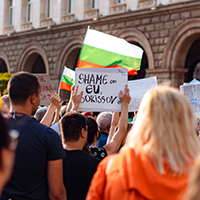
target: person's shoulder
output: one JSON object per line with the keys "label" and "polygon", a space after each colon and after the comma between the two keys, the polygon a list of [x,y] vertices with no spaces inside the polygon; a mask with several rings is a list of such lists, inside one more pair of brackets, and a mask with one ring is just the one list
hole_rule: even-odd
{"label": "person's shoulder", "polygon": [[11,117],[8,121],[9,126],[12,127],[18,127],[29,128],[31,130],[34,126],[34,130],[35,129],[41,128],[41,124],[35,119],[31,117],[27,116],[23,117],[16,117],[16,119],[12,118]]}
{"label": "person's shoulder", "polygon": [[100,159],[88,154],[84,152],[83,152],[85,156],[86,157],[91,160],[97,163],[99,163],[101,160]]}
{"label": "person's shoulder", "polygon": [[57,136],[59,137],[57,133],[51,128],[38,122],[38,121],[33,118],[32,117],[32,121],[31,119],[30,122],[34,128],[36,130],[41,133],[45,134],[46,136],[46,134],[54,136],[54,134],[56,138]]}
{"label": "person's shoulder", "polygon": [[99,163],[101,160],[93,156],[92,156],[85,152],[81,150],[80,149],[79,154],[81,159],[91,163],[91,162],[95,163]]}
{"label": "person's shoulder", "polygon": [[145,154],[139,151],[133,147],[129,146],[126,146],[122,147],[122,148],[119,153],[117,153],[114,159],[115,164],[117,167],[118,163],[120,165],[123,163],[127,163],[128,166],[128,163],[132,163],[137,162],[142,159],[146,159],[146,155],[143,155]]}

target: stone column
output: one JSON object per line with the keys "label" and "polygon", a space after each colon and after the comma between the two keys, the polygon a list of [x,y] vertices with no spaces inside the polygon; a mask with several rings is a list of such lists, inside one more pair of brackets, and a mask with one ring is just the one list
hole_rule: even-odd
{"label": "stone column", "polygon": [[159,68],[157,69],[146,69],[146,73],[147,73],[149,77],[156,76],[159,85],[164,85],[171,86],[179,88],[179,86],[183,84],[184,80],[184,75],[188,70],[189,69],[181,68]]}
{"label": "stone column", "polygon": [[5,3],[4,2],[6,1],[0,1],[0,35],[3,34],[4,30],[4,21],[5,13],[5,9],[4,6],[5,8]]}
{"label": "stone column", "polygon": [[19,0],[15,1],[13,12],[13,20],[14,30],[17,31],[17,32],[21,30],[22,18],[22,0]]}
{"label": "stone column", "polygon": [[31,5],[33,6],[32,11],[32,24],[34,28],[39,28],[40,26],[40,17],[41,5],[41,1],[39,0],[35,0],[33,4]]}

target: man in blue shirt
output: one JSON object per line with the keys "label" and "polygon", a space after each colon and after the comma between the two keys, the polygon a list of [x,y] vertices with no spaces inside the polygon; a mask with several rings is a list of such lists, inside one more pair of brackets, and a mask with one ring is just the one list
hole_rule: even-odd
{"label": "man in blue shirt", "polygon": [[112,113],[110,112],[103,112],[99,114],[96,121],[97,121],[98,126],[100,130],[101,136],[99,140],[97,142],[97,147],[104,147],[102,146],[106,145],[107,140],[110,129],[112,118]]}

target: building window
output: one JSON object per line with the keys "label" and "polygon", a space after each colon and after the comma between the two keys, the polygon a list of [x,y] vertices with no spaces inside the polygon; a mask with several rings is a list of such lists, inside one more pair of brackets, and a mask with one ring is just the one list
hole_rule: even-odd
{"label": "building window", "polygon": [[13,0],[10,0],[10,8],[9,15],[10,13],[9,21],[9,25],[13,25],[13,11],[14,7]]}
{"label": "building window", "polygon": [[52,0],[46,0],[46,18],[51,18],[52,16]]}
{"label": "building window", "polygon": [[32,20],[32,0],[27,0],[27,22],[31,22]]}
{"label": "building window", "polygon": [[73,7],[74,9],[74,0],[67,0],[67,14],[73,13],[74,12]]}
{"label": "building window", "polygon": [[125,3],[125,0],[117,0],[117,4],[121,3]]}
{"label": "building window", "polygon": [[98,0],[91,0],[91,9],[95,9],[98,8]]}

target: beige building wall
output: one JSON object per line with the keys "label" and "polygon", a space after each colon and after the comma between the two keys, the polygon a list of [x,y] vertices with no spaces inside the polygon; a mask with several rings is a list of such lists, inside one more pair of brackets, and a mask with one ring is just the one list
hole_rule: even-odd
{"label": "beige building wall", "polygon": [[103,1],[99,0],[98,2],[99,6],[98,4],[99,8],[99,11],[100,9],[99,14],[103,16],[108,15],[108,14],[110,10],[110,4],[109,0],[101,0]]}
{"label": "beige building wall", "polygon": [[14,0],[14,4],[13,17],[13,23],[14,29],[16,32],[21,31],[22,17],[22,0]]}
{"label": "beige building wall", "polygon": [[32,26],[35,28],[39,28],[40,26],[40,16],[41,4],[41,0],[34,0],[33,4],[31,5],[33,6],[32,9],[33,9],[32,12]]}
{"label": "beige building wall", "polygon": [[[89,26],[93,29],[108,33],[117,37],[123,38],[129,42],[141,46],[145,52],[142,62],[142,70],[138,77],[157,76],[159,84],[166,83],[176,87],[183,83],[183,81],[188,82],[192,80],[195,66],[200,60],[199,54],[200,50],[200,0],[156,0],[128,0],[124,3],[116,4],[116,0],[100,0],[97,9],[91,9],[89,0],[74,0],[74,14],[66,14],[67,7],[63,0],[53,0],[53,8],[52,19],[45,17],[46,8],[45,6],[46,0],[33,0],[32,22],[23,24],[26,18],[26,0],[15,0],[14,15],[14,26],[9,26],[9,8],[8,4],[9,0],[0,0],[0,59],[4,61],[8,72],[13,73],[23,70],[31,72],[44,73],[49,74],[55,89],[57,89],[64,65],[74,69],[80,52],[87,27]],[[138,6],[139,3],[145,3],[149,3],[144,6]],[[27,30],[22,31],[22,27],[27,28]],[[4,33],[5,29],[11,33]],[[40,25],[43,21],[43,27]],[[86,20],[86,12],[88,17]],[[12,32],[14,28],[16,32]]]}
{"label": "beige building wall", "polygon": [[127,6],[126,4],[126,10],[136,10],[138,7],[138,0],[127,0],[126,2]]}
{"label": "beige building wall", "polygon": [[0,35],[3,34],[4,22],[4,5],[5,5],[4,1],[0,1]]}
{"label": "beige building wall", "polygon": [[61,0],[53,0],[53,14],[52,12],[53,18],[53,22],[56,24],[60,24],[61,22]]}
{"label": "beige building wall", "polygon": [[23,24],[26,23],[27,7],[27,0],[14,0],[13,21],[13,30],[9,25],[9,0],[0,0],[0,35],[5,34],[27,30],[34,28],[35,29],[46,26],[51,26],[55,24],[57,25],[63,22],[70,22],[83,20],[91,18],[102,17],[114,14],[121,13],[129,11],[139,10],[147,8],[154,9],[158,6],[160,6],[175,3],[186,2],[190,0],[125,0],[125,2],[117,5],[117,0],[98,0],[98,7],[96,11],[91,9],[90,0],[74,0],[73,16],[66,20],[62,20],[62,16],[67,15],[67,0],[52,0],[53,5],[52,6],[52,21],[49,21],[41,23],[41,20],[45,20],[46,16],[46,0],[32,0],[32,25],[30,22],[24,29]]}
{"label": "beige building wall", "polygon": [[84,17],[84,0],[78,1],[74,0],[74,8],[75,20],[82,20]]}

